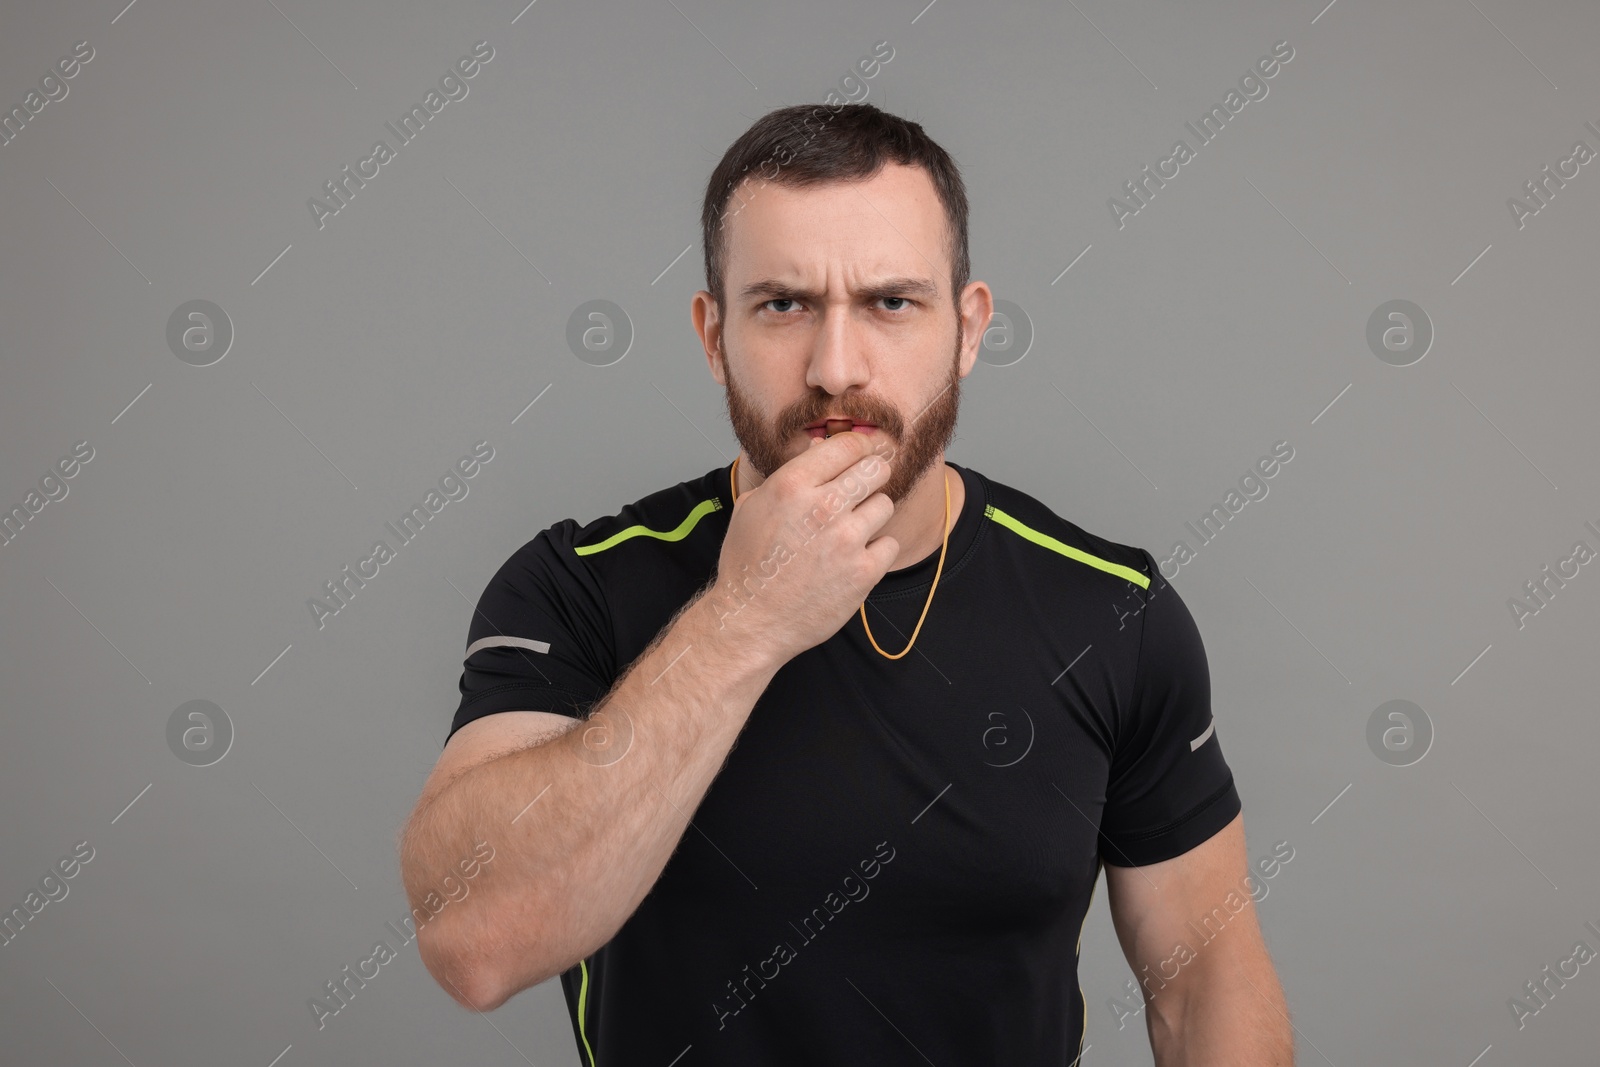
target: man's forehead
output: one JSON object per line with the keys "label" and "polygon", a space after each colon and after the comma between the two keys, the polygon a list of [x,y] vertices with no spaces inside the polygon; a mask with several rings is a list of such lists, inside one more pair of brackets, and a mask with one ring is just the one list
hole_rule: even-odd
{"label": "man's forehead", "polygon": [[751,181],[729,202],[728,271],[747,280],[773,279],[814,286],[844,268],[851,284],[894,277],[937,277],[947,256],[944,211],[924,170],[896,165],[886,167],[871,179],[794,187]]}
{"label": "man's forehead", "polygon": [[814,235],[800,235],[790,240],[774,234],[771,240],[760,238],[732,242],[726,272],[728,291],[735,299],[760,295],[766,298],[784,294],[895,293],[928,299],[938,298],[946,266],[938,262],[948,258],[942,242],[933,242],[932,252],[939,257],[934,261],[899,234],[885,239],[862,237],[840,242],[818,241]]}
{"label": "man's forehead", "polygon": [[925,272],[906,271],[889,264],[878,270],[866,265],[846,263],[839,271],[823,266],[801,266],[793,263],[790,268],[763,273],[753,273],[748,281],[732,279],[735,296],[739,298],[759,297],[766,299],[783,296],[817,296],[839,292],[880,295],[892,294],[931,300],[939,296],[937,278]]}

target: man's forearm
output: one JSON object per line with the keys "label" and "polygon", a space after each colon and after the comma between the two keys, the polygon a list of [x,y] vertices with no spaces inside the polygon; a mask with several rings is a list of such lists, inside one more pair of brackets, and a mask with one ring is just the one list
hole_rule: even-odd
{"label": "man's forearm", "polygon": [[402,869],[410,896],[420,898],[454,860],[483,839],[495,848],[494,867],[461,907],[445,909],[417,934],[425,962],[457,1000],[478,1010],[492,1009],[519,991],[561,972],[609,940],[653,886],[778,665],[719,625],[714,593],[693,598],[596,706],[590,719],[552,740],[490,760],[457,778],[411,819],[402,847]]}

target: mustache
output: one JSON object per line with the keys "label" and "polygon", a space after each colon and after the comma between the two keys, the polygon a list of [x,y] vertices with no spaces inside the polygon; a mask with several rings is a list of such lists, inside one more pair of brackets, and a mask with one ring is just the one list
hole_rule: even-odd
{"label": "mustache", "polygon": [[[949,381],[908,420],[903,418],[898,410],[889,405],[868,401],[866,410],[862,410],[860,402],[813,394],[796,403],[801,408],[788,418],[779,417],[776,428],[782,437],[788,438],[828,416],[847,417],[858,423],[872,424],[887,435],[898,439],[953,388],[959,385],[960,379],[953,364]],[[958,350],[960,334],[958,329]]]}
{"label": "mustache", "polygon": [[813,402],[791,416],[780,421],[779,432],[786,437],[802,431],[808,426],[829,417],[851,418],[855,423],[870,424],[882,431],[898,437],[903,430],[902,421],[897,412],[884,408],[864,410],[858,405],[823,402]]}

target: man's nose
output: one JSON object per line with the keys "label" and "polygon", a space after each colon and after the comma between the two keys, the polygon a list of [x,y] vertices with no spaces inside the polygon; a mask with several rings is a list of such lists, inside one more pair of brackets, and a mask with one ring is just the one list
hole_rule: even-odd
{"label": "man's nose", "polygon": [[870,368],[861,342],[846,312],[830,312],[825,318],[814,341],[814,347],[808,366],[806,382],[810,386],[822,389],[833,395],[841,395],[851,388],[865,385],[870,379]]}

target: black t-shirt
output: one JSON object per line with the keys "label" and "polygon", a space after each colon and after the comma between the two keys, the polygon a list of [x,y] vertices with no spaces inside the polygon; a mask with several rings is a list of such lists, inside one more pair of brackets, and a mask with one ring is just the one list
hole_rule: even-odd
{"label": "black t-shirt", "polygon": [[[857,613],[826,641],[791,660],[774,674],[656,884],[610,942],[560,976],[584,1067],[885,1063],[1064,1065],[1080,1055],[1087,1014],[1076,974],[1082,927],[1102,865],[1152,864],[1192,849],[1231,822],[1242,806],[1213,725],[1207,659],[1193,618],[1147,551],[1094,537],[1025,494],[952,462],[967,488],[936,592],[912,651],[893,661],[871,647]],[[715,570],[731,512],[730,470],[723,466],[584,525],[563,519],[517,550],[489,583],[473,616],[453,730],[485,714],[543,709],[582,717]],[[922,611],[939,557],[938,553],[886,575],[865,599],[873,638],[890,655],[903,649]]]}

